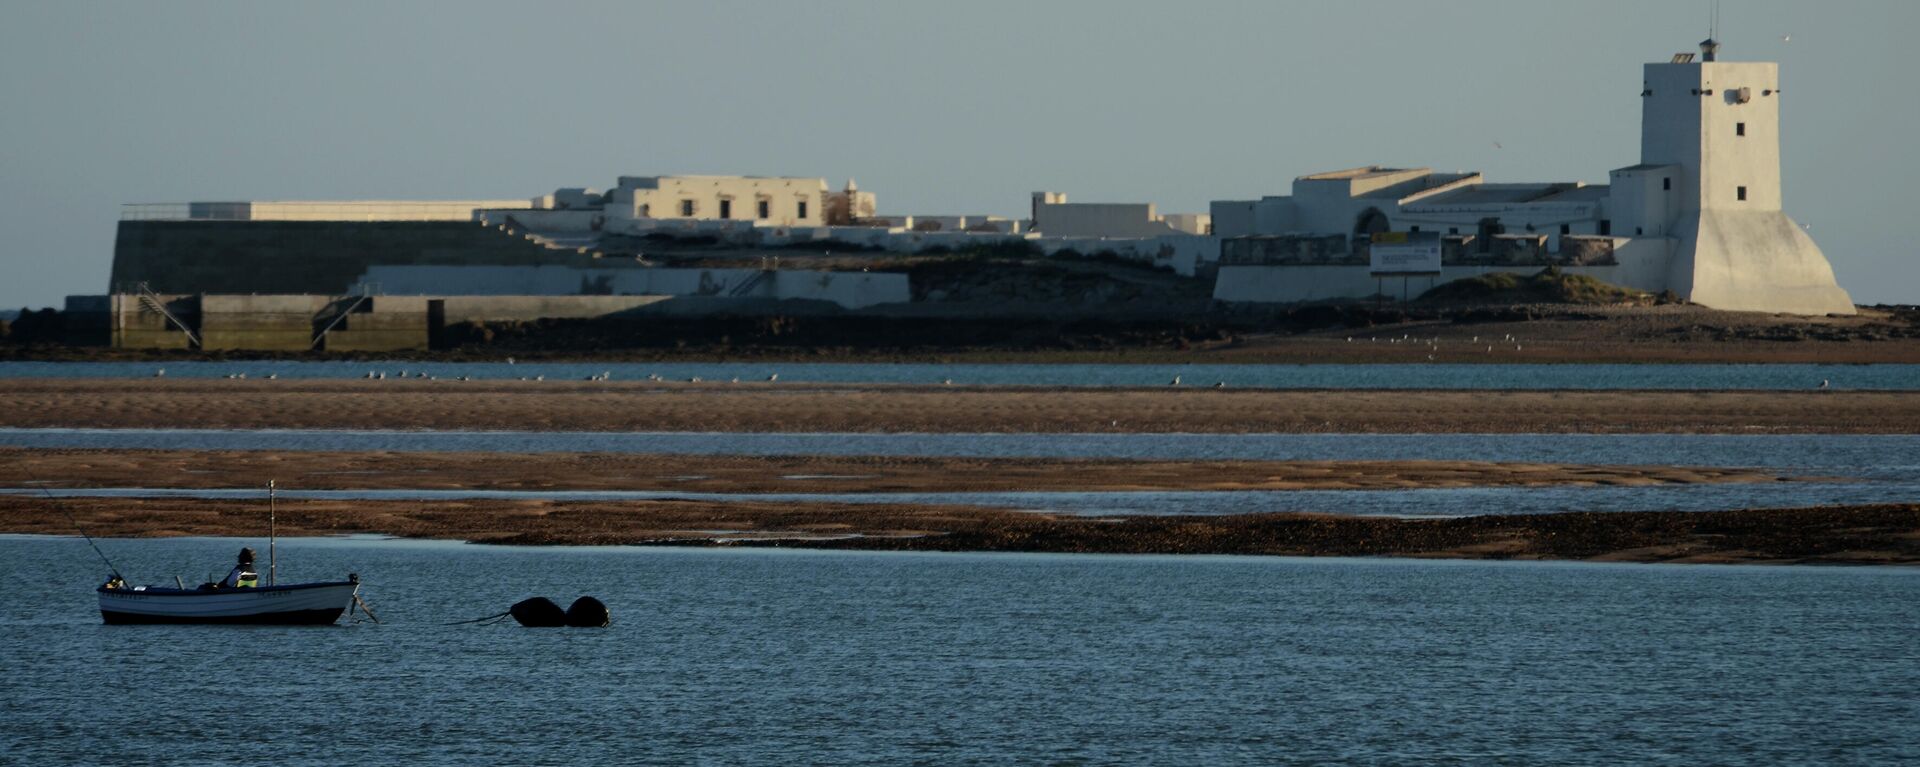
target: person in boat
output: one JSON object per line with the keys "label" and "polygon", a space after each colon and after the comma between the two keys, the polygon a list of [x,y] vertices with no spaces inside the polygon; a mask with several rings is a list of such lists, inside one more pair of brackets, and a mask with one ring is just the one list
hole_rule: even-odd
{"label": "person in boat", "polygon": [[248,546],[239,551],[237,564],[218,585],[218,588],[252,588],[258,586],[258,575],[254,568],[255,552]]}

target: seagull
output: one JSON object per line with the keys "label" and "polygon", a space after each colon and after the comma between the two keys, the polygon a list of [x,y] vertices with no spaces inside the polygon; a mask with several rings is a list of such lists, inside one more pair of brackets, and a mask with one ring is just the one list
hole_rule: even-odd
{"label": "seagull", "polygon": [[1820,383],[1818,389],[1825,390],[1830,388],[1830,381],[1827,379],[1823,379]]}
{"label": "seagull", "polygon": [[600,375],[600,379],[604,381],[610,380],[611,376],[611,371],[603,371]]}
{"label": "seagull", "polygon": [[943,385],[949,386],[953,385],[953,380],[950,378],[944,378],[943,381]]}
{"label": "seagull", "polygon": [[365,378],[370,380],[375,378],[375,373],[371,371],[366,373]]}
{"label": "seagull", "polygon": [[157,378],[164,377],[166,373],[165,368],[159,368],[154,372],[153,377]]}
{"label": "seagull", "polygon": [[702,382],[702,378],[698,376],[694,376],[689,379],[689,383],[698,383]]}
{"label": "seagull", "polygon": [[266,379],[271,380],[277,380],[277,373],[269,373],[266,377]]}
{"label": "seagull", "polygon": [[1223,389],[1227,387],[1223,380],[1219,382],[1216,382],[1213,386],[1213,388],[1218,389]]}
{"label": "seagull", "polygon": [[510,356],[506,358],[506,364],[512,365],[516,364],[516,360]]}
{"label": "seagull", "polygon": [[1790,43],[1791,39],[1791,33],[1781,35],[1781,41],[1784,43]]}
{"label": "seagull", "polygon": [[538,375],[534,377],[535,382],[544,381],[544,375]]}
{"label": "seagull", "polygon": [[1182,378],[1180,375],[1176,375],[1170,382],[1169,386],[1180,386],[1182,382]]}
{"label": "seagull", "polygon": [[739,376],[735,376],[731,378],[730,382],[735,384],[739,383]]}
{"label": "seagull", "polygon": [[777,381],[779,377],[777,373],[773,374],[770,374],[766,380],[769,382],[773,382]]}

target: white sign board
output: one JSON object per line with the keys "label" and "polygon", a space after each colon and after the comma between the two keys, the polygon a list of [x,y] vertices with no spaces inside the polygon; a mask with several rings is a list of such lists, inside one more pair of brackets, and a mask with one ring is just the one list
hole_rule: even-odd
{"label": "white sign board", "polygon": [[1439,232],[1383,232],[1372,235],[1369,251],[1370,257],[1370,274],[1377,276],[1386,275],[1431,275],[1440,273],[1442,248]]}

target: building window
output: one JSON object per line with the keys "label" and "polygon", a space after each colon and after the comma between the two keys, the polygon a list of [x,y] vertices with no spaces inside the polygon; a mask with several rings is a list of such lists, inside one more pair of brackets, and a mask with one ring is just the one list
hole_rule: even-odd
{"label": "building window", "polygon": [[1562,224],[1559,228],[1559,234],[1564,236],[1571,234],[1571,228],[1569,224]]}
{"label": "building window", "polygon": [[806,219],[808,215],[808,203],[804,199],[797,202],[797,218],[802,219]]}
{"label": "building window", "polygon": [[770,218],[770,200],[762,199],[757,202],[757,217],[760,219],[766,219]]}
{"label": "building window", "polygon": [[1635,235],[1638,236],[1643,235],[1644,232],[1643,227],[1635,227]]}
{"label": "building window", "polygon": [[695,215],[695,202],[692,200],[682,200],[680,203],[680,215],[684,217],[691,217]]}
{"label": "building window", "polygon": [[1452,235],[1459,235],[1459,227],[1449,227],[1448,233]]}
{"label": "building window", "polygon": [[1611,236],[1611,221],[1607,219],[1598,220],[1597,229],[1597,233],[1602,236]]}
{"label": "building window", "polygon": [[1662,185],[1663,190],[1671,190],[1671,177],[1663,177],[1663,187]]}
{"label": "building window", "polygon": [[1738,122],[1736,125],[1736,136],[1746,136],[1746,127],[1744,122]]}
{"label": "building window", "polygon": [[1747,187],[1743,186],[1738,186],[1736,192],[1738,201],[1747,201]]}
{"label": "building window", "polygon": [[1414,225],[1409,228],[1409,232],[1414,232],[1416,233],[1422,231],[1418,225]]}
{"label": "building window", "polygon": [[719,219],[731,219],[731,206],[732,200],[728,199],[721,199],[719,202]]}

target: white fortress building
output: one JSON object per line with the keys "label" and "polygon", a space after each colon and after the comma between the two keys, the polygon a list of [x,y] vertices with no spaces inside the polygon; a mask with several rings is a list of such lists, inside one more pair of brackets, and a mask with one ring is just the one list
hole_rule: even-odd
{"label": "white fortress building", "polygon": [[1717,42],[1707,39],[1698,54],[1676,54],[1670,62],[1645,64],[1640,162],[1611,172],[1610,183],[1486,183],[1479,173],[1435,173],[1428,169],[1357,168],[1295,178],[1291,195],[1211,204],[1213,233],[1223,241],[1215,298],[1231,302],[1284,302],[1369,296],[1381,291],[1366,254],[1371,236],[1382,232],[1426,232],[1443,234],[1443,267],[1424,284],[1521,267],[1552,265],[1649,292],[1671,291],[1680,298],[1714,308],[1816,315],[1856,311],[1819,248],[1782,210],[1780,163],[1780,89],[1776,62],[1719,62]]}

